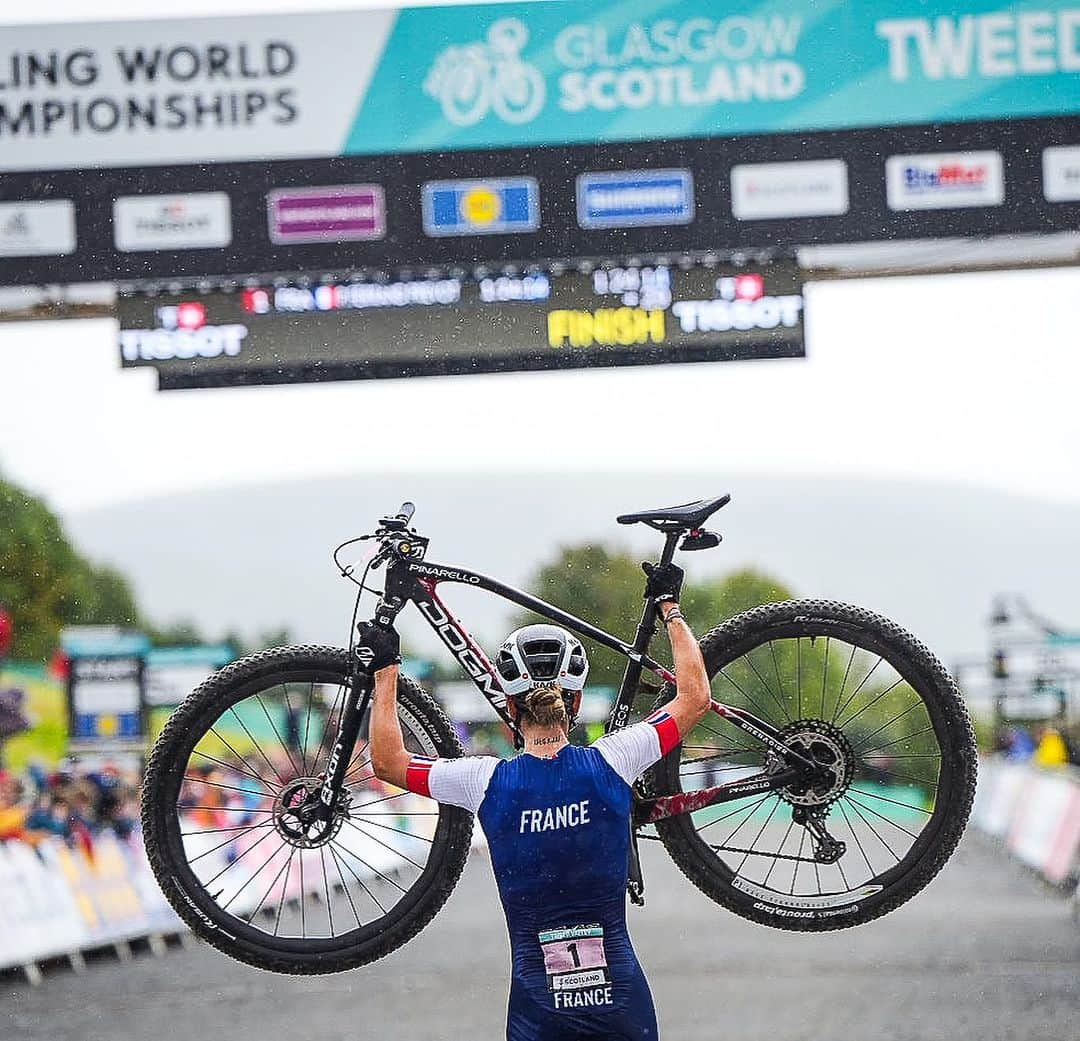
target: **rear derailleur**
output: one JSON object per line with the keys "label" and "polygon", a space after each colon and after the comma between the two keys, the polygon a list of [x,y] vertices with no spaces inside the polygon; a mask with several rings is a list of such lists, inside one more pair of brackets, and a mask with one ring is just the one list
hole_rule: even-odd
{"label": "rear derailleur", "polygon": [[814,839],[814,858],[818,863],[832,864],[839,860],[846,852],[846,844],[830,835],[825,826],[827,807],[816,808],[795,806],[792,812],[793,821],[797,824],[804,826]]}

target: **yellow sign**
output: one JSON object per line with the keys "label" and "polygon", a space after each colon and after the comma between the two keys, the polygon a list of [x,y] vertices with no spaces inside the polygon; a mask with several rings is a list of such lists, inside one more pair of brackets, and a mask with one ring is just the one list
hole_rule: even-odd
{"label": "yellow sign", "polygon": [[666,338],[665,310],[659,309],[649,310],[631,307],[601,308],[595,311],[557,310],[549,312],[547,322],[549,345],[553,347],[628,346],[643,344],[648,342],[663,343]]}
{"label": "yellow sign", "polygon": [[498,193],[487,187],[479,187],[470,190],[463,194],[460,205],[464,219],[474,226],[483,226],[491,224],[498,220],[502,215],[502,200]]}
{"label": "yellow sign", "polygon": [[98,716],[97,726],[98,736],[103,737],[111,737],[116,735],[119,730],[119,720],[115,714],[103,713]]}

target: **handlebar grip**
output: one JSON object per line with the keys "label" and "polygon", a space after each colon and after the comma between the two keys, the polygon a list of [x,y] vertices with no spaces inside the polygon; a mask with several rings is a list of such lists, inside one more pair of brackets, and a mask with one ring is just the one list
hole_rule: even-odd
{"label": "handlebar grip", "polygon": [[411,519],[415,512],[415,506],[412,502],[406,501],[400,507],[395,519],[400,520],[407,524]]}

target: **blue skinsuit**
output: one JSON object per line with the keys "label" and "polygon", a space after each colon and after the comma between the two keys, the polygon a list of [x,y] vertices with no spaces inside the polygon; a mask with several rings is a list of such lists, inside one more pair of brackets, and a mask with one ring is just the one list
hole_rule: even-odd
{"label": "blue skinsuit", "polygon": [[[524,754],[496,766],[477,814],[489,844],[494,871],[507,922],[512,952],[512,976],[507,1025],[507,1041],[575,1041],[581,1039],[656,1041],[656,1016],[650,990],[632,947],[625,919],[631,789],[595,748],[566,746],[551,760]],[[554,972],[550,981],[540,936],[573,935],[558,932],[580,926],[598,926],[602,931],[602,958],[607,964],[590,977],[575,972],[579,953],[569,950],[573,963],[565,964],[568,943],[549,945],[549,958],[561,958],[569,973]],[[585,966],[595,965],[599,948],[593,939]],[[601,979],[600,985],[581,985],[589,979]],[[575,987],[563,989],[568,979]]]}

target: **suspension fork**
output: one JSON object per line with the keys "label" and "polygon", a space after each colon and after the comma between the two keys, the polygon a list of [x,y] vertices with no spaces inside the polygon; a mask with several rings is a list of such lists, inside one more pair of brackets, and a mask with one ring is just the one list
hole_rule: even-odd
{"label": "suspension fork", "polygon": [[318,816],[326,820],[330,820],[344,786],[353,751],[358,739],[363,720],[367,713],[374,687],[374,680],[371,674],[359,670],[354,664],[338,730],[331,752],[325,779],[319,793]]}

